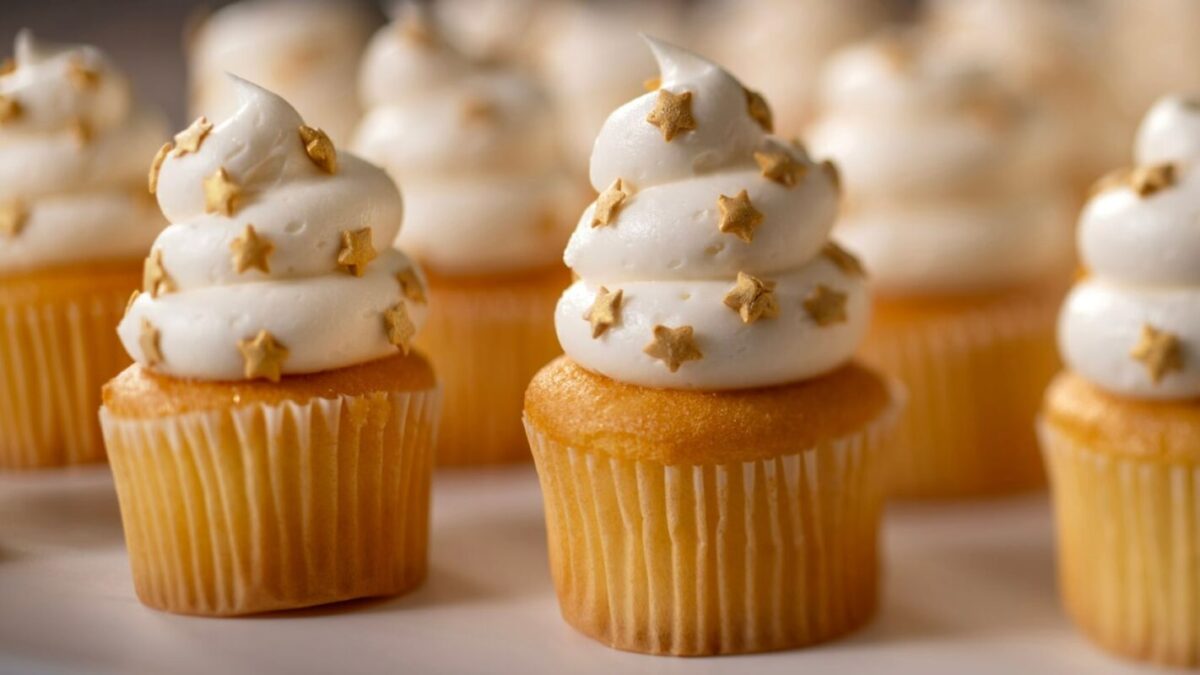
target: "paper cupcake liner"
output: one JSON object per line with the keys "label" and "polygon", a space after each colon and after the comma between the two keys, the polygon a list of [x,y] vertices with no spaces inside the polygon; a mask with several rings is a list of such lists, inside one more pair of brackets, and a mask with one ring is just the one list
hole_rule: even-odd
{"label": "paper cupcake liner", "polygon": [[19,284],[0,280],[0,469],[23,469],[51,467],[104,461],[105,451],[96,417],[102,385],[131,363],[115,333],[130,293],[140,283],[137,274],[97,276],[94,284],[59,295],[25,293]]}
{"label": "paper cupcake liner", "polygon": [[530,458],[521,422],[525,387],[536,372],[561,353],[554,329],[554,310],[558,298],[568,282],[565,273],[549,276],[543,284],[505,284],[502,280],[491,286],[446,287],[433,282],[430,289],[430,319],[418,336],[418,345],[433,362],[445,394],[438,437],[437,458],[438,465],[474,465],[526,461]]}
{"label": "paper cupcake liner", "polygon": [[302,607],[363,597],[399,594],[418,585],[426,574],[430,483],[438,394],[432,390],[280,403],[148,419],[117,418],[102,408],[101,419],[119,499],[136,591],[145,605],[172,612],[205,615],[235,615]]}
{"label": "paper cupcake liner", "polygon": [[909,393],[908,406],[899,425],[895,451],[889,469],[889,496],[904,498],[938,498],[980,496],[1009,493],[1043,487],[1045,479],[1033,426],[1045,388],[1059,367],[1055,341],[1056,295],[1045,294],[1035,299],[1020,297],[1000,304],[894,325],[876,326],[865,345],[862,357],[906,384]]}
{"label": "paper cupcake liner", "polygon": [[1073,620],[1093,641],[1117,654],[1167,665],[1196,667],[1200,661],[1200,465],[1116,456],[1085,446],[1043,420],[1040,430],[1047,468],[1052,483],[1057,526],[1060,593]]}
{"label": "paper cupcake liner", "polygon": [[589,453],[554,442],[525,420],[544,496],[550,563],[562,613],[568,623],[593,638],[618,649],[656,654],[691,655],[733,654],[793,648],[828,640],[861,627],[873,614],[877,601],[877,538],[884,487],[879,463],[894,413],[858,434],[771,459],[721,465],[669,465]]}

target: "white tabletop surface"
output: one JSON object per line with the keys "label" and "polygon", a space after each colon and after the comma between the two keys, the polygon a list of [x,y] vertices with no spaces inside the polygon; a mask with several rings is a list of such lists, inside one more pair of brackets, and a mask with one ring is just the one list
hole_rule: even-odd
{"label": "white tabletop surface", "polygon": [[1072,628],[1060,610],[1055,592],[1052,528],[1044,495],[964,505],[904,505],[891,508],[887,518],[885,587],[881,610],[874,622],[851,638],[813,649],[753,656],[694,659],[643,656],[612,651],[574,632],[559,617],[547,567],[540,497],[531,466],[498,470],[441,472],[435,478],[431,568],[427,583],[416,592],[398,599],[354,602],[323,609],[244,619],[208,619],[174,616],[143,608],[134,596],[123,545],[117,504],[106,469],[0,476],[0,674],[99,673],[225,675],[235,673],[357,674],[381,672],[411,674],[506,672],[527,674],[772,673],[1004,674],[1161,672],[1125,664],[1091,648]]}

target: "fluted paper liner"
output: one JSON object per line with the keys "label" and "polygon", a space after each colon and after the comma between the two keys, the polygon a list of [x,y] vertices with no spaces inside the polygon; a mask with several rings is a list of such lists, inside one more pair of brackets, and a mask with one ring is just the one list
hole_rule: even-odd
{"label": "fluted paper liner", "polygon": [[205,615],[234,615],[302,607],[363,597],[399,594],[420,584],[426,573],[431,467],[438,397],[436,389],[262,405],[149,419],[118,418],[102,408],[101,419],[117,489],[137,594],[144,604],[167,611]]}
{"label": "fluted paper liner", "polygon": [[1120,655],[1169,665],[1194,667],[1200,665],[1200,464],[1116,456],[1087,447],[1043,419],[1039,427],[1048,472],[1052,484],[1057,527],[1060,592],[1068,612],[1079,627],[1096,643]]}
{"label": "fluted paper liner", "polygon": [[828,640],[856,629],[871,617],[877,604],[877,538],[884,488],[881,458],[900,404],[860,433],[776,458],[722,465],[672,465],[624,459],[562,446],[525,421],[543,492],[551,568],[563,617],[578,630],[614,648],[656,654],[693,655],[733,654],[792,648]]}

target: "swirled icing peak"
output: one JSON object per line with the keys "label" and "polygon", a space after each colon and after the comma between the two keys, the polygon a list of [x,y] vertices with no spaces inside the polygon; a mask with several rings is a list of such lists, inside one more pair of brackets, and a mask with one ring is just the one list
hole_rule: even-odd
{"label": "swirled icing peak", "polygon": [[565,352],[582,366],[624,382],[660,388],[727,389],[759,387],[800,380],[831,371],[851,358],[868,323],[869,304],[864,279],[856,260],[829,240],[838,204],[838,173],[831,163],[813,161],[802,147],[769,134],[771,113],[764,100],[717,65],[668,43],[646,38],[662,70],[660,87],[621,106],[608,118],[598,136],[591,162],[591,180],[600,196],[584,212],[566,249],[565,261],[581,277],[561,297],[556,314],[556,328]]}
{"label": "swirled icing peak", "polygon": [[165,127],[159,113],[135,106],[129,83],[101,52],[90,46],[64,46],[41,43],[27,29],[16,36],[15,57],[0,67],[0,274],[82,261],[136,259],[162,226],[161,218],[142,196],[143,156],[152,152]]}
{"label": "swirled icing peak", "polygon": [[144,366],[177,377],[217,380],[266,378],[336,369],[405,351],[426,314],[422,274],[404,255],[388,246],[398,232],[402,216],[401,194],[384,172],[353,155],[337,151],[324,132],[308,126],[285,100],[248,82],[234,78],[242,103],[230,118],[214,125],[201,117],[162,148],[151,170],[159,205],[172,224],[159,236],[146,260],[144,291],[135,296],[118,331],[129,354]]}
{"label": "swirled icing peak", "polygon": [[1162,98],[1146,115],[1137,134],[1134,166],[1111,173],[1099,182],[1081,216],[1078,237],[1081,256],[1092,275],[1074,287],[1060,315],[1059,342],[1064,358],[1072,369],[1103,388],[1120,395],[1154,399],[1180,399],[1200,396],[1200,226],[1200,102],[1179,95]]}

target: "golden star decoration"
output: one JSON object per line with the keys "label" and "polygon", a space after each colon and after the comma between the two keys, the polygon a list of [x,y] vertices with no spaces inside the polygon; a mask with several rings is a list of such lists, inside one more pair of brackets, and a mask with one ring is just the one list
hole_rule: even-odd
{"label": "golden star decoration", "polygon": [[440,42],[440,37],[427,18],[423,16],[424,12],[419,9],[411,11],[398,24],[398,34],[404,39],[423,48],[431,48],[437,46]]}
{"label": "golden star decoration", "polygon": [[646,118],[647,122],[659,128],[665,140],[669,142],[682,132],[694,130],[698,127],[692,113],[692,93],[687,91],[680,94],[675,94],[665,89],[660,89],[655,106]]}
{"label": "golden star decoration", "polygon": [[600,337],[610,327],[618,322],[623,293],[621,289],[611,292],[605,287],[601,286],[598,290],[592,305],[582,317],[591,324],[593,339]]}
{"label": "golden star decoration", "polygon": [[822,327],[837,323],[844,323],[847,319],[845,308],[847,295],[832,289],[822,284],[818,284],[804,299],[803,305],[808,315],[817,325]]}
{"label": "golden star decoration", "polygon": [[1175,166],[1169,162],[1136,167],[1130,172],[1129,183],[1131,188],[1141,197],[1148,197],[1175,184],[1176,176]]}
{"label": "golden star decoration", "polygon": [[240,274],[251,268],[257,269],[265,273],[270,273],[269,258],[276,248],[272,242],[259,236],[251,224],[247,224],[241,234],[231,242],[230,247],[232,254],[232,264],[235,271]]}
{"label": "golden star decoration", "polygon": [[779,314],[779,306],[774,292],[775,282],[764,281],[754,276],[738,271],[736,285],[724,296],[724,304],[737,312],[743,323],[750,325],[761,318],[776,318]]}
{"label": "golden star decoration", "polygon": [[14,238],[22,231],[28,218],[28,210],[21,200],[14,198],[0,201],[0,235],[9,238]]}
{"label": "golden star decoration", "polygon": [[151,322],[145,318],[141,318],[140,331],[138,341],[144,359],[149,367],[153,367],[163,362],[163,357],[160,348],[160,341],[161,335],[159,330],[153,326]]}
{"label": "golden star decoration", "polygon": [[168,293],[174,291],[174,285],[165,268],[161,249],[154,249],[144,262],[143,275],[143,291],[150,293],[152,298],[156,298],[161,294]]}
{"label": "golden star decoration", "polygon": [[93,139],[94,133],[91,124],[86,120],[79,117],[74,117],[68,124],[67,129],[76,143],[81,146],[88,144]]}
{"label": "golden star decoration", "polygon": [[401,289],[403,296],[410,301],[420,303],[427,302],[424,290],[419,278],[411,267],[396,273],[395,277]]}
{"label": "golden star decoration", "polygon": [[481,96],[469,96],[462,101],[460,108],[460,118],[464,125],[486,124],[495,121],[499,112],[495,103]]}
{"label": "golden star decoration", "polygon": [[404,354],[408,354],[410,349],[412,337],[416,334],[416,329],[408,314],[405,302],[400,302],[385,311],[383,318],[387,337],[390,344],[400,347]]}
{"label": "golden star decoration", "polygon": [[22,115],[22,107],[15,97],[0,95],[0,124],[2,124],[16,120]]}
{"label": "golden star decoration", "polygon": [[302,124],[299,128],[299,135],[306,153],[310,160],[323,171],[330,174],[337,173],[337,156],[336,149],[330,138],[323,130]]}
{"label": "golden star decoration", "polygon": [[200,116],[185,129],[175,135],[174,140],[175,147],[173,153],[177,157],[189,153],[197,152],[206,136],[210,133],[214,126],[204,116]]}
{"label": "golden star decoration", "polygon": [[622,178],[617,178],[608,188],[597,197],[596,203],[591,223],[592,228],[610,224],[615,220],[620,209],[631,194]]}
{"label": "golden star decoration", "polygon": [[337,257],[337,263],[357,278],[363,276],[369,263],[378,256],[373,244],[371,228],[363,228],[355,231],[345,230],[341,232],[342,245]]}
{"label": "golden star decoration", "polygon": [[808,166],[797,162],[790,153],[780,148],[774,148],[767,151],[756,151],[753,156],[761,171],[763,177],[790,188],[792,187],[807,174]]}
{"label": "golden star decoration", "polygon": [[821,255],[828,259],[844,273],[851,276],[862,277],[866,276],[865,269],[858,258],[844,249],[834,242],[829,242],[822,248]]}
{"label": "golden star decoration", "polygon": [[242,195],[241,187],[233,181],[229,174],[223,167],[219,167],[212,175],[203,180],[203,189],[206,213],[220,213],[226,216],[232,216],[236,210]]}
{"label": "golden star decoration", "polygon": [[282,367],[289,354],[289,350],[281,344],[267,330],[261,330],[254,338],[239,340],[237,346],[244,360],[244,377],[248,379],[264,378],[274,382],[279,382],[282,374]]}
{"label": "golden star decoration", "polygon": [[702,359],[703,355],[695,343],[693,327],[687,325],[676,328],[671,328],[661,325],[656,325],[653,330],[654,340],[644,348],[643,352],[655,359],[662,360],[667,366],[670,372],[675,373],[683,363]]}
{"label": "golden star decoration", "polygon": [[73,59],[68,62],[67,77],[75,87],[82,89],[94,88],[100,83],[100,72],[94,68],[85,63],[80,59]]}
{"label": "golden star decoration", "polygon": [[746,88],[745,92],[747,111],[750,117],[756,121],[765,132],[772,133],[774,129],[773,124],[773,114],[766,100],[760,93]]}
{"label": "golden star decoration", "polygon": [[173,147],[172,142],[167,142],[158,150],[153,159],[148,174],[148,190],[151,195],[156,194],[159,175],[163,164],[166,158]]}
{"label": "golden star decoration", "polygon": [[660,76],[653,76],[644,80],[642,84],[645,91],[648,92],[652,92],[661,89],[662,81]]}
{"label": "golden star decoration", "polygon": [[718,228],[720,232],[733,234],[746,243],[752,242],[755,229],[763,222],[764,216],[751,203],[747,191],[743,189],[734,197],[720,195],[718,201],[718,207],[720,211],[720,218]]}
{"label": "golden star decoration", "polygon": [[1184,365],[1182,346],[1176,335],[1160,330],[1149,324],[1143,324],[1138,343],[1130,350],[1130,356],[1144,365],[1152,382],[1157,385],[1170,371],[1183,371]]}

